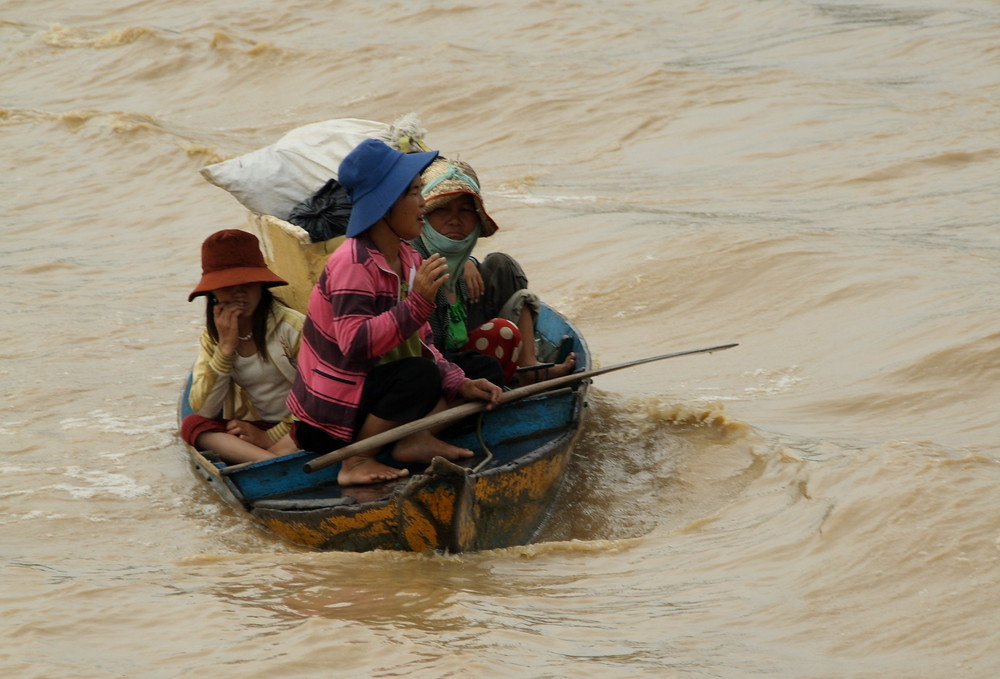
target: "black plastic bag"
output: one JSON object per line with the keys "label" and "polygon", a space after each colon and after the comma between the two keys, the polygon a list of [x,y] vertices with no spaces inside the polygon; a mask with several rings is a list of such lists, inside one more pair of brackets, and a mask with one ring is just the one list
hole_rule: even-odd
{"label": "black plastic bag", "polygon": [[288,221],[301,227],[309,234],[311,242],[318,242],[345,235],[351,212],[351,202],[345,190],[336,179],[331,179],[310,198],[300,203],[293,208],[289,216]]}

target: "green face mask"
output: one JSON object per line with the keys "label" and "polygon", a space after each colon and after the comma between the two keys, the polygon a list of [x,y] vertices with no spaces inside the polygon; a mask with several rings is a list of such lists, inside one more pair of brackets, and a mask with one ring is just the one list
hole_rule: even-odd
{"label": "green face mask", "polygon": [[420,237],[424,245],[430,253],[438,253],[445,258],[450,276],[445,285],[449,291],[454,291],[460,276],[464,273],[465,262],[471,254],[480,234],[482,224],[477,224],[470,234],[461,240],[454,240],[437,232],[425,217],[422,233]]}

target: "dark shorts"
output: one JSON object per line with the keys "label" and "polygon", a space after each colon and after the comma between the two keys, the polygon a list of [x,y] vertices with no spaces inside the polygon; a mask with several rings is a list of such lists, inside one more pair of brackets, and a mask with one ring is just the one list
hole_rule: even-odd
{"label": "dark shorts", "polygon": [[484,378],[503,389],[505,377],[501,363],[497,359],[485,354],[475,351],[465,351],[446,355],[447,360],[459,366],[470,380]]}
{"label": "dark shorts", "polygon": [[[369,414],[388,420],[406,422],[422,418],[434,408],[442,396],[441,375],[436,363],[431,359],[412,357],[377,366],[368,374],[354,428],[355,436]],[[304,422],[296,422],[293,428],[292,436],[300,448],[314,452],[329,452],[340,448],[351,442],[332,437],[328,432]]]}

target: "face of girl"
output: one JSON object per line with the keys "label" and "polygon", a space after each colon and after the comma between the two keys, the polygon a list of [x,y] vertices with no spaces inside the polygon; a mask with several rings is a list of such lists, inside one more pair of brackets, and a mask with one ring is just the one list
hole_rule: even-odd
{"label": "face of girl", "polygon": [[426,219],[437,232],[453,240],[461,240],[467,237],[474,229],[480,220],[473,197],[468,194],[463,194],[426,214]]}
{"label": "face of girl", "polygon": [[239,310],[239,315],[245,318],[250,318],[261,300],[263,285],[259,283],[249,283],[220,288],[213,292],[219,306],[224,310],[228,308],[235,308]]}
{"label": "face of girl", "polygon": [[411,240],[419,236],[423,226],[423,216],[426,203],[421,193],[423,181],[419,174],[411,183],[407,190],[394,204],[385,217],[392,231],[400,238],[404,240]]}

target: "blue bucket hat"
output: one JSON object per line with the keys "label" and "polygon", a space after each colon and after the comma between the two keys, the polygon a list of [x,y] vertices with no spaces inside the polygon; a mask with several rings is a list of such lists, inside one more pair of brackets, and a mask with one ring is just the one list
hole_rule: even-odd
{"label": "blue bucket hat", "polygon": [[347,237],[356,237],[381,219],[405,191],[410,184],[438,155],[437,151],[421,152],[405,154],[396,150],[379,140],[367,139],[350,152],[339,165],[338,180],[347,192],[353,205],[346,233]]}

